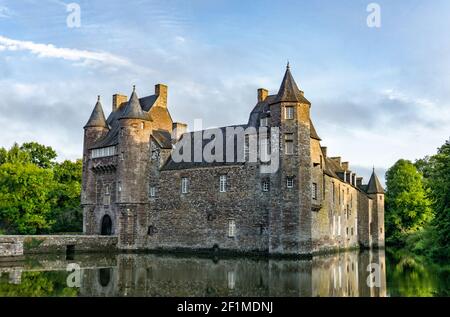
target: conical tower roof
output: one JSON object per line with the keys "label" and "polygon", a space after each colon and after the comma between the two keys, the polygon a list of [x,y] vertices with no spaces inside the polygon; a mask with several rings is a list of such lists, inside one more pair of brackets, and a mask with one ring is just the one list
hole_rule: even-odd
{"label": "conical tower roof", "polygon": [[296,102],[303,103],[311,105],[311,104],[304,96],[302,91],[298,87],[291,73],[289,63],[287,65],[285,74],[280,87],[278,93],[276,97],[272,103],[273,104],[281,102]]}
{"label": "conical tower roof", "polygon": [[120,119],[135,119],[148,120],[148,115],[145,114],[141,107],[139,99],[136,92],[135,86],[134,85],[133,90],[133,91],[124,111]]}
{"label": "conical tower roof", "polygon": [[98,96],[98,99],[89,119],[84,128],[93,127],[99,127],[108,128],[108,126],[100,100],[100,96]]}
{"label": "conical tower roof", "polygon": [[367,186],[367,193],[370,194],[384,194],[384,190],[375,172],[375,169],[373,169],[373,173],[372,173],[371,177]]}

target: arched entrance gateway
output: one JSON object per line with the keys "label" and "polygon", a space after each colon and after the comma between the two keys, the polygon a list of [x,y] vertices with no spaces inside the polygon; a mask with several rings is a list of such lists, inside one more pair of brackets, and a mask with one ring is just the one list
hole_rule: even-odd
{"label": "arched entrance gateway", "polygon": [[102,219],[101,230],[101,235],[108,236],[108,235],[112,235],[112,221],[110,216],[109,215],[105,215]]}

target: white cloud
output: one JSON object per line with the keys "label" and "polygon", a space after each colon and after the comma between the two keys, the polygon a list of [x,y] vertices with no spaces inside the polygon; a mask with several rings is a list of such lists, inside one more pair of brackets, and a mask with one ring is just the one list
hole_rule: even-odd
{"label": "white cloud", "polygon": [[4,6],[0,6],[0,18],[10,18],[12,14],[12,12],[8,8]]}
{"label": "white cloud", "polygon": [[92,51],[67,48],[61,48],[57,47],[52,44],[47,44],[35,43],[31,41],[23,41],[11,39],[0,35],[0,51],[4,50],[11,51],[27,51],[41,58],[57,58],[80,63],[88,64],[93,62],[105,65],[127,67],[132,67],[133,65],[130,61],[125,58],[106,52],[96,52]]}

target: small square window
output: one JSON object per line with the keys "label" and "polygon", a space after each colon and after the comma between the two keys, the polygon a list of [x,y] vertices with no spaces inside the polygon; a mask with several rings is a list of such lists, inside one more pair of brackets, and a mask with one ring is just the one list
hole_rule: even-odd
{"label": "small square window", "polygon": [[262,189],[264,192],[268,192],[270,189],[270,182],[267,178],[266,180],[263,180],[262,185]]}
{"label": "small square window", "polygon": [[293,188],[294,186],[294,178],[292,177],[287,177],[287,188]]}
{"label": "small square window", "polygon": [[226,186],[227,188],[227,176],[225,175],[221,175],[220,178],[220,192],[225,192],[227,191]]}
{"label": "small square window", "polygon": [[317,192],[318,186],[317,188],[317,183],[313,183],[312,186],[312,198],[313,200],[317,200],[318,195],[317,195],[318,193]]}
{"label": "small square window", "polygon": [[156,197],[156,188],[157,187],[151,186],[149,190],[149,196],[152,198]]}
{"label": "small square window", "polygon": [[189,183],[188,178],[184,177],[183,177],[181,181],[181,190],[183,194],[187,194],[189,190]]}
{"label": "small square window", "polygon": [[285,107],[285,119],[292,120],[290,119],[294,119],[294,107],[288,106],[290,107]]}
{"label": "small square window", "polygon": [[236,235],[236,225],[234,220],[230,220],[228,224],[228,237],[230,238],[234,238]]}

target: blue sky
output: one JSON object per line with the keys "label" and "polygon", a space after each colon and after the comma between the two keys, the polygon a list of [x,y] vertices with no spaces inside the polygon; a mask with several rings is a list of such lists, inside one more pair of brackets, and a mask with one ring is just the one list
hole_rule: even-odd
{"label": "blue sky", "polygon": [[368,1],[248,1],[213,0],[183,1],[75,1],[81,7],[81,28],[67,28],[66,2],[58,0],[0,0],[0,124],[3,128],[0,137],[0,146],[10,146],[14,142],[34,140],[56,147],[61,159],[81,157],[83,127],[100,93],[106,113],[110,111],[112,94],[120,92],[129,95],[134,83],[140,96],[153,94],[154,84],[161,82],[169,85],[169,106],[174,119],[192,125],[195,118],[202,118],[206,126],[221,126],[246,122],[249,113],[255,104],[257,88],[264,87],[276,94],[288,59],[295,79],[312,103],[312,115],[323,145],[328,146],[330,155],[343,157],[355,171],[367,177],[374,164],[381,174],[399,158],[414,159],[433,153],[450,135],[450,3],[446,0],[422,1],[414,0],[376,1],[381,7],[381,28],[369,28],[366,22]]}

